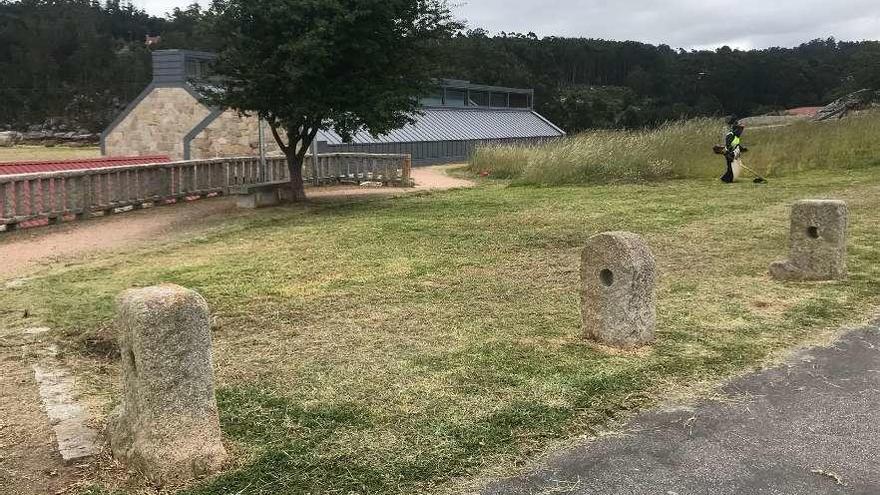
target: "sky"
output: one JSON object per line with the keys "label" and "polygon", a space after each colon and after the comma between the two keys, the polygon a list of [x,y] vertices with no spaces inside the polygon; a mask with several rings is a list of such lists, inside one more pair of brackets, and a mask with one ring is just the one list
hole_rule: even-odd
{"label": "sky", "polygon": [[[726,45],[742,49],[763,48],[774,46],[792,47],[813,39],[833,37],[842,40],[853,41],[869,39],[880,40],[880,0],[702,0],[448,0],[459,18],[466,20],[469,28],[482,28],[492,32],[533,32],[540,36],[577,36],[618,40],[631,40],[688,49],[711,49]],[[193,0],[132,0],[133,4],[155,15],[161,15],[177,7],[184,7]]]}

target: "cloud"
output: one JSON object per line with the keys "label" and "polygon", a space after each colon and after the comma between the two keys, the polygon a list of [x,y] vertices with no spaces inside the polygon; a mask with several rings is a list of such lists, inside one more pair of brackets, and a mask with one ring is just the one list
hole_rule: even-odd
{"label": "cloud", "polygon": [[209,4],[204,0],[200,1],[192,0],[131,0],[131,3],[136,7],[147,11],[149,14],[157,16],[163,16],[166,14],[171,12],[175,7],[184,8],[193,3],[199,3],[204,6]]}
{"label": "cloud", "polygon": [[621,40],[634,40],[685,48],[711,48],[727,44],[743,48],[760,48],[772,46],[794,46],[812,39],[832,37],[845,40],[880,39],[880,2],[873,0],[748,0],[737,2],[726,0],[542,0],[462,0],[455,8],[457,15],[468,20],[470,27],[481,27],[494,32],[534,32],[540,36],[577,36]]}
{"label": "cloud", "polygon": [[[812,39],[834,37],[841,40],[880,39],[880,0],[744,0],[738,2],[727,0],[448,0],[458,16],[467,20],[471,28],[483,28],[493,32],[534,32],[540,36],[578,36],[619,40],[631,40],[670,45],[674,48],[713,48],[726,45],[747,49],[775,46],[794,46]],[[193,0],[135,0],[134,4],[156,16],[190,4]]]}

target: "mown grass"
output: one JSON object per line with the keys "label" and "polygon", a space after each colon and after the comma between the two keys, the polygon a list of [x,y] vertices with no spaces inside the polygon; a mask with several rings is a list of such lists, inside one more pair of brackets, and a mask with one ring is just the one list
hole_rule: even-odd
{"label": "mown grass", "polygon": [[0,147],[0,164],[5,162],[28,161],[51,160],[62,160],[88,158],[96,158],[100,156],[100,150],[96,147],[72,148],[74,147],[56,146],[51,147],[41,146],[16,146],[14,147]]}
{"label": "mown grass", "polygon": [[[118,396],[116,362],[92,354],[94,343],[107,340],[115,296],[126,288],[170,281],[199,290],[212,305],[217,383],[223,432],[237,460],[225,474],[182,489],[184,494],[435,494],[467,491],[484,477],[507,474],[556,442],[597,431],[625,412],[648,406],[665,397],[761,364],[770,355],[796,345],[823,340],[843,323],[862,320],[880,301],[877,284],[880,268],[879,169],[868,168],[833,173],[816,171],[757,187],[747,183],[724,187],[710,179],[610,186],[537,188],[491,183],[475,189],[408,197],[270,209],[200,237],[50,270],[21,287],[3,292],[0,324],[25,325],[17,319],[27,307],[32,319],[54,326],[87,393],[108,403]],[[579,250],[589,236],[601,231],[623,229],[644,234],[655,252],[661,273],[658,292],[659,329],[656,345],[634,352],[615,352],[586,342],[580,337],[577,289]],[[780,284],[766,277],[768,263],[785,255],[788,204],[802,197],[834,197],[849,200],[852,218],[850,280],[823,284]],[[151,493],[152,489],[133,481],[118,483],[111,479],[98,483],[108,490]]]}
{"label": "mown grass", "polygon": [[[470,164],[473,172],[489,172],[492,177],[512,179],[521,184],[552,185],[647,181],[675,178],[697,178],[720,177],[724,171],[724,159],[712,153],[712,145],[722,144],[726,127],[721,120],[698,119],[668,124],[657,129],[641,131],[603,131],[583,133],[563,140],[541,145],[507,145],[482,147],[476,152]],[[747,129],[743,141],[751,151],[744,157],[746,165],[760,174],[771,177],[786,176],[813,169],[837,170],[880,164],[880,142],[875,138],[880,132],[880,112],[870,112],[853,116],[843,120],[819,123],[804,121],[787,126]]]}

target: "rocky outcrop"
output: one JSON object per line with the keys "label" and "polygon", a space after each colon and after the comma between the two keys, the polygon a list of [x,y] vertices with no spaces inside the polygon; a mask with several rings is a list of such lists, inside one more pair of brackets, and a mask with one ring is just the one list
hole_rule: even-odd
{"label": "rocky outcrop", "polygon": [[9,147],[17,145],[75,145],[85,146],[97,144],[100,140],[100,135],[84,129],[71,128],[65,125],[50,120],[43,124],[33,125],[21,130],[8,130],[0,131],[0,147]]}
{"label": "rocky outcrop", "polygon": [[880,91],[868,89],[864,89],[845,96],[833,102],[820,110],[814,120],[820,121],[836,118],[843,118],[851,112],[869,108],[880,103]]}
{"label": "rocky outcrop", "polygon": [[7,131],[3,132],[0,132],[0,147],[9,147],[13,146],[17,144],[21,141],[21,134],[17,132],[13,131]]}

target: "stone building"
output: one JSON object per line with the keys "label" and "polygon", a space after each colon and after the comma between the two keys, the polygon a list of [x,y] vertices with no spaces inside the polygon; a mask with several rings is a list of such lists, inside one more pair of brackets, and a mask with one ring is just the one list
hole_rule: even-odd
{"label": "stone building", "polygon": [[[173,160],[202,159],[236,156],[251,156],[259,154],[259,140],[258,121],[257,117],[242,117],[232,110],[222,111],[214,109],[203,103],[190,81],[204,76],[214,55],[209,53],[179,50],[162,50],[153,52],[153,81],[102,134],[101,145],[103,155],[113,156],[167,155]],[[271,136],[266,137],[267,153],[277,152],[278,148]]]}
{"label": "stone building", "polygon": [[[179,50],[153,51],[153,81],[102,134],[101,144],[103,155],[118,156],[166,155],[173,160],[203,159],[236,156],[251,156],[259,154],[259,131],[257,118],[239,116],[235,111],[213,109],[201,102],[190,81],[204,77],[214,56],[210,53]],[[373,137],[365,132],[359,133],[347,144],[334,132],[322,132],[317,139],[319,152],[399,153],[411,155],[415,164],[441,163],[467,160],[475,147],[484,143],[540,141],[562,137],[566,133],[533,110],[535,92],[531,90],[478,85],[466,81],[442,80],[435,92],[423,99],[421,115],[415,117],[416,122],[383,136]],[[267,129],[265,138],[267,153],[277,153],[279,149]]]}

